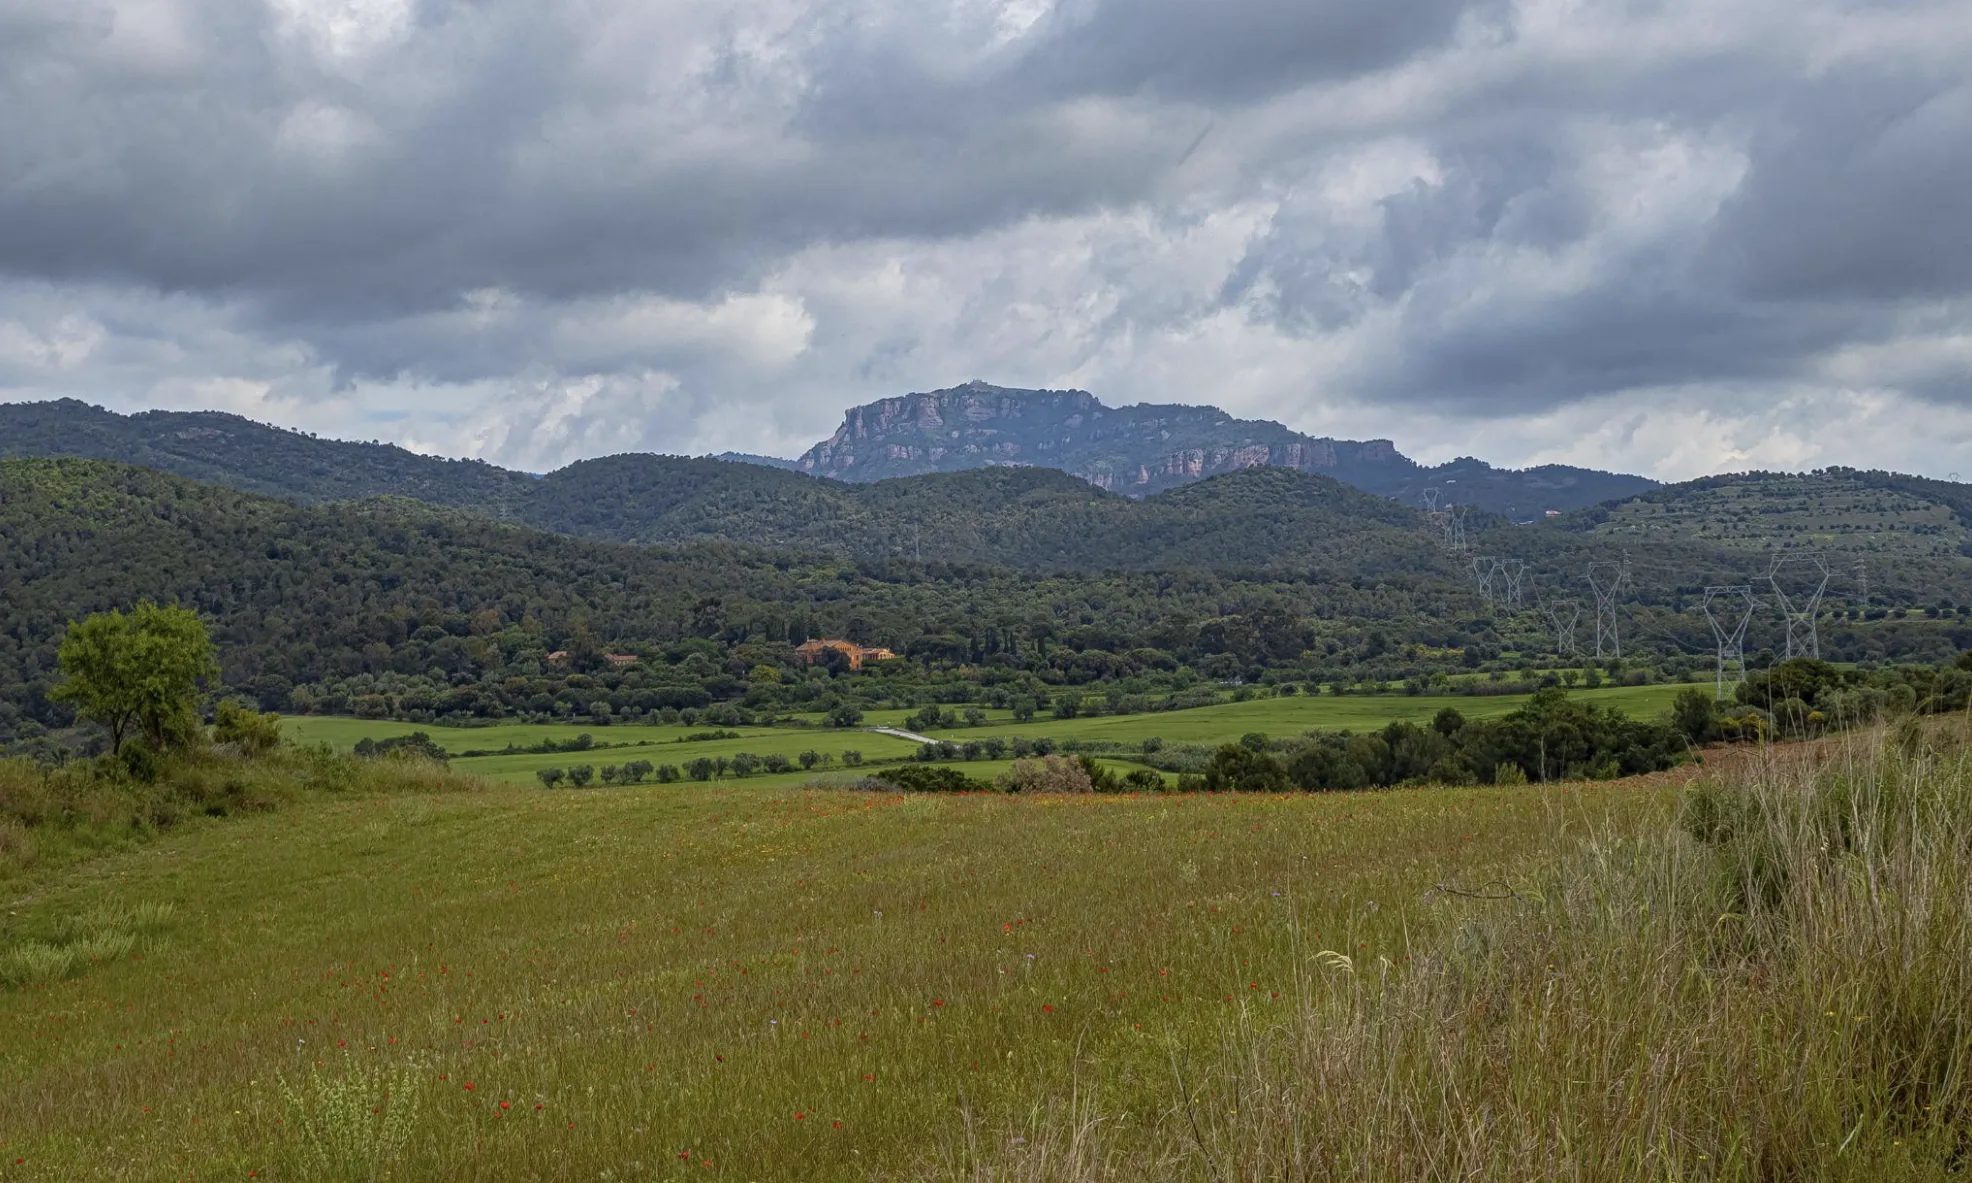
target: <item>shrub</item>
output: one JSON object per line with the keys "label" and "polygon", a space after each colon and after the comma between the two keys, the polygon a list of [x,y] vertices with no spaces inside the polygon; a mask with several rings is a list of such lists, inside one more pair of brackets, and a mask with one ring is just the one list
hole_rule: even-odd
{"label": "shrub", "polygon": [[272,713],[260,714],[232,699],[221,700],[216,709],[213,736],[214,742],[230,745],[248,756],[262,755],[278,747],[282,740],[280,715]]}
{"label": "shrub", "polygon": [[1087,771],[1078,759],[1050,755],[1041,757],[1016,760],[1013,767],[999,777],[995,783],[1000,790],[1012,793],[1089,793],[1094,789]]}
{"label": "shrub", "polygon": [[901,765],[879,770],[869,778],[869,782],[908,792],[970,792],[991,790],[992,785],[950,767]]}
{"label": "shrub", "polygon": [[1286,772],[1278,759],[1263,751],[1257,751],[1244,744],[1227,744],[1220,748],[1205,772],[1203,787],[1210,792],[1232,791],[1277,792],[1286,790],[1289,786]]}

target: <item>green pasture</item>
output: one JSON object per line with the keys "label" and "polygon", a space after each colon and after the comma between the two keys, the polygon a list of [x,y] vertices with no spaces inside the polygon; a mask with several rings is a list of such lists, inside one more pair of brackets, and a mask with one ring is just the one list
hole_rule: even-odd
{"label": "green pasture", "polygon": [[[1259,732],[1278,738],[1309,732],[1376,729],[1394,720],[1426,722],[1447,706],[1473,719],[1506,714],[1527,702],[1526,696],[1315,696],[1296,695],[1175,711],[1068,719],[1037,718],[1026,724],[991,724],[975,728],[940,729],[928,735],[957,742],[991,735],[1134,743],[1153,737],[1169,742],[1207,744],[1235,741],[1246,733]],[[1668,684],[1575,691],[1572,696],[1647,718],[1667,709],[1684,685]]]}
{"label": "green pasture", "polygon": [[601,727],[594,722],[537,724],[498,724],[481,727],[451,727],[386,720],[373,720],[340,716],[296,716],[283,719],[288,737],[304,744],[325,743],[345,751],[364,738],[382,739],[424,732],[449,751],[480,750],[498,751],[510,745],[526,746],[548,739],[565,742],[587,733],[598,743],[672,743],[692,733],[716,730],[711,726],[618,725]]}
{"label": "green pasture", "polygon": [[[907,758],[917,750],[917,743],[864,729],[814,728],[734,728],[741,738],[680,742],[686,736],[710,727],[522,724],[461,728],[311,715],[284,721],[291,738],[347,748],[364,738],[380,739],[422,731],[450,752],[528,745],[547,739],[566,741],[587,733],[601,747],[578,752],[500,754],[452,760],[455,770],[503,782],[532,783],[539,769],[587,764],[597,767],[640,760],[683,767],[693,759],[778,754],[793,759],[807,749],[833,756],[839,772],[844,751],[860,751],[867,762]],[[1178,711],[1068,719],[1038,718],[1026,724],[1012,723],[1005,712],[990,712],[987,725],[934,730],[930,737],[957,743],[989,738],[1048,737],[1058,741],[1108,742],[1134,746],[1154,737],[1168,743],[1211,744],[1232,742],[1253,731],[1279,738],[1307,732],[1374,729],[1396,719],[1426,722],[1447,706],[1475,719],[1508,713],[1525,702],[1525,696],[1323,696],[1272,697]],[[1645,717],[1667,710],[1682,684],[1576,690],[1573,695]],[[747,780],[777,787],[802,783],[810,776],[797,772]],[[868,721],[872,725],[899,725],[907,711]],[[981,761],[956,763],[975,776],[988,763]]]}

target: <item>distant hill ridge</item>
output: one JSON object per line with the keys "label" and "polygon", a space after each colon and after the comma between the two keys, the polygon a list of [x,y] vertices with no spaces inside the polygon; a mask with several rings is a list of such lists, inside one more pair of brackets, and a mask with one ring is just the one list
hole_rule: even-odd
{"label": "distant hill ridge", "polygon": [[1428,487],[1439,487],[1445,500],[1525,519],[1627,497],[1658,486],[1647,478],[1555,465],[1520,471],[1498,469],[1470,457],[1427,468],[1402,455],[1389,439],[1358,441],[1311,437],[1271,421],[1238,419],[1215,407],[1162,404],[1109,407],[1087,391],[1006,388],[976,381],[957,387],[888,398],[850,409],[837,433],[811,448],[794,463],[803,472],[857,482],[989,466],[1021,465],[1056,468],[1112,491],[1139,497],[1222,473],[1257,467],[1280,467],[1330,476],[1383,496],[1418,504]]}

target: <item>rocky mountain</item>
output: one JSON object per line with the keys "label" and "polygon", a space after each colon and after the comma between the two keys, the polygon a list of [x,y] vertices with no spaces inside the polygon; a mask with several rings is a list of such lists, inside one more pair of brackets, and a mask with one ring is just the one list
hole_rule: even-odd
{"label": "rocky mountain", "polygon": [[1645,478],[1563,466],[1506,471],[1467,457],[1434,467],[1421,466],[1398,452],[1390,440],[1352,441],[1310,437],[1271,421],[1241,420],[1213,407],[1147,404],[1111,408],[1085,391],[1013,389],[973,381],[964,386],[885,399],[850,410],[837,432],[795,461],[799,471],[856,482],[990,466],[1037,466],[1061,469],[1108,490],[1139,497],[1215,475],[1255,467],[1281,467],[1333,477],[1374,493],[1417,505],[1433,487],[1443,502],[1464,504],[1523,520],[1637,494],[1656,486]]}

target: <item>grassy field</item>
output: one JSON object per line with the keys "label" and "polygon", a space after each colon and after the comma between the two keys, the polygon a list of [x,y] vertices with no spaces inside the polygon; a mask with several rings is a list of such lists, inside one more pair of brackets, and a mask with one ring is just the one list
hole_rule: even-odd
{"label": "grassy field", "polygon": [[746,785],[548,793],[535,789],[303,805],[279,814],[215,823],[32,885],[7,902],[0,949],[56,933],[77,916],[150,916],[128,957],[80,977],[0,991],[0,1179],[363,1178],[388,1161],[396,1178],[856,1179],[956,1169],[981,1131],[1008,1131],[1050,1104],[1099,1095],[1124,1140],[1170,1102],[1174,1062],[1213,1055],[1230,1025],[1291,1015],[1307,959],[1322,948],[1405,963],[1406,933],[1457,904],[1417,902],[1435,882],[1480,883],[1547,855],[1572,827],[1605,830],[1662,810],[1662,792],[1623,786],[1250,798],[947,798],[774,790]]}
{"label": "grassy field", "polygon": [[[854,749],[870,761],[906,757],[917,749],[914,742],[863,730],[827,728],[738,728],[742,738],[684,743],[679,740],[708,727],[541,725],[519,724],[480,728],[456,728],[333,717],[301,717],[285,721],[290,737],[347,749],[365,737],[378,739],[424,731],[449,752],[531,745],[547,738],[562,742],[587,733],[596,743],[640,745],[567,753],[504,754],[453,760],[455,770],[510,783],[532,782],[538,769],[584,763],[599,767],[638,759],[682,766],[694,758],[779,754],[793,759],[806,749],[829,754],[840,769],[842,753]],[[1134,745],[1154,736],[1170,743],[1224,744],[1253,731],[1281,737],[1312,730],[1371,729],[1395,719],[1425,722],[1448,705],[1475,719],[1507,713],[1525,702],[1524,696],[1289,696],[1169,712],[1013,723],[1004,712],[992,712],[985,726],[937,730],[932,737],[960,743],[991,737],[1049,737],[1059,741],[1103,741]],[[1645,717],[1668,708],[1680,684],[1575,691],[1581,697]],[[798,784],[806,777],[792,773],[761,782],[781,786]],[[897,725],[907,711],[865,721],[870,725]]]}

